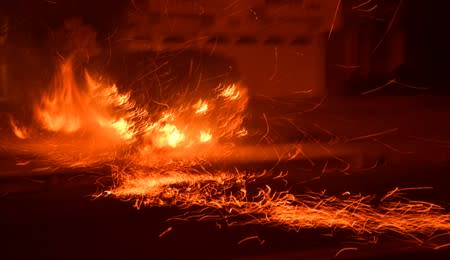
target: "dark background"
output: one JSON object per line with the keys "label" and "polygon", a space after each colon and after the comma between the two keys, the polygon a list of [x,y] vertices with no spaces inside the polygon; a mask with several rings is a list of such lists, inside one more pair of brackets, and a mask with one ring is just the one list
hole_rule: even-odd
{"label": "dark background", "polygon": [[[397,77],[406,83],[421,87],[432,88],[424,94],[449,94],[449,78],[447,74],[450,68],[448,62],[450,57],[447,21],[450,9],[449,2],[444,0],[421,1],[417,0],[402,0],[399,12],[386,36],[387,39],[396,31],[403,31],[405,35],[405,43],[404,48],[405,60],[396,70],[374,77],[369,76],[363,77],[359,76],[357,70],[353,72],[351,78],[343,80],[341,71],[334,69],[328,69],[328,86],[330,94],[353,94],[361,92],[362,85],[366,87],[377,84],[388,78]],[[56,5],[52,1],[36,0],[3,0],[0,4],[0,14],[9,18],[9,36],[8,41],[17,46],[33,46],[50,52],[55,50],[51,43],[53,35],[68,17],[80,17],[83,22],[93,26],[97,32],[100,44],[106,44],[106,39],[114,34],[115,30],[124,24],[129,9],[139,5],[139,1],[118,0],[104,1],[79,1],[71,0],[59,1]],[[331,58],[342,51],[342,46],[339,35],[345,35],[345,31],[352,30],[361,32],[369,30],[374,37],[374,45],[387,29],[390,20],[399,1],[388,1],[378,0],[373,3],[379,5],[378,11],[370,15],[362,16],[350,8],[359,1],[343,0],[344,22],[342,29],[336,33],[336,37],[331,37],[327,45],[329,67],[340,62],[339,58]],[[383,54],[385,46],[381,44],[377,52],[371,55],[373,60],[379,59],[384,60],[390,59]],[[411,94],[411,91],[404,90],[401,94]],[[382,94],[398,94],[388,92]],[[413,95],[418,92],[412,91]]]}

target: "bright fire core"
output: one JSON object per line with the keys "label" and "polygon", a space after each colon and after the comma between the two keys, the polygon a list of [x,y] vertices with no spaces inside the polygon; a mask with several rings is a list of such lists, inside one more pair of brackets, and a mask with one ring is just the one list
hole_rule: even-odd
{"label": "bright fire core", "polygon": [[[131,92],[121,92],[115,84],[109,84],[107,79],[95,77],[85,70],[81,83],[75,79],[72,58],[62,63],[51,87],[34,106],[34,117],[39,127],[22,127],[12,117],[10,121],[14,133],[22,142],[27,151],[31,151],[62,167],[87,167],[97,164],[110,164],[113,171],[114,186],[100,195],[134,200],[137,206],[177,206],[189,212],[183,218],[201,220],[226,220],[229,225],[258,224],[277,226],[289,229],[300,230],[306,228],[337,228],[353,230],[356,234],[374,236],[387,231],[395,232],[422,242],[430,239],[440,232],[448,233],[450,229],[450,216],[443,208],[428,202],[406,200],[400,196],[401,189],[387,194],[376,207],[371,204],[372,197],[346,193],[339,196],[330,196],[320,193],[296,194],[289,191],[273,191],[269,183],[287,180],[286,175],[272,175],[271,171],[250,172],[228,171],[212,171],[206,169],[210,158],[224,158],[231,154],[239,139],[249,133],[243,126],[248,99],[246,89],[238,84],[220,85],[199,97],[185,95],[174,100],[154,100],[162,106],[154,111],[135,101]],[[249,189],[250,184],[256,187]]]}

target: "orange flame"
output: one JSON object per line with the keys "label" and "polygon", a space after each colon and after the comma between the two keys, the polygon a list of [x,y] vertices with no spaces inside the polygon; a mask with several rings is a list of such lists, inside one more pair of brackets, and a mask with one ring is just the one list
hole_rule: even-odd
{"label": "orange flame", "polygon": [[[201,98],[185,96],[178,100],[168,100],[164,110],[150,111],[144,106],[137,105],[133,99],[130,92],[121,92],[115,84],[108,84],[106,79],[94,78],[88,71],[84,72],[82,79],[77,79],[74,72],[73,63],[73,58],[69,58],[62,63],[49,91],[44,93],[40,101],[35,107],[34,111],[36,120],[43,129],[59,136],[69,134],[84,138],[90,136],[94,138],[96,143],[102,142],[106,145],[134,144],[134,159],[151,164],[157,161],[164,161],[186,156],[195,161],[194,157],[200,157],[207,152],[204,145],[212,146],[221,141],[235,137],[242,136],[242,124],[248,100],[246,89],[235,84],[219,86],[208,94],[209,98]],[[115,147],[111,147],[111,154],[115,153]],[[57,141],[56,146],[63,143],[65,141]],[[160,154],[163,149],[165,154]]]}
{"label": "orange flame", "polygon": [[111,130],[126,140],[131,139],[134,135],[131,124],[124,118],[117,118],[111,114],[112,109],[118,107],[127,108],[134,105],[128,102],[130,98],[129,94],[120,94],[116,86],[103,84],[96,81],[86,71],[84,77],[86,84],[78,84],[75,78],[73,69],[72,58],[70,58],[61,65],[59,72],[54,79],[51,91],[43,95],[40,102],[35,108],[36,119],[45,130],[57,133],[74,133],[82,130],[87,131],[96,132],[99,127]]}
{"label": "orange flame", "polygon": [[20,127],[13,118],[14,117],[10,116],[9,119],[10,124],[14,134],[16,134],[14,135],[20,139],[26,139],[30,137],[30,133],[28,129],[25,127]]}
{"label": "orange flame", "polygon": [[80,95],[73,74],[71,61],[70,60],[60,66],[60,74],[56,77],[54,82],[55,92],[51,93],[47,96],[44,96],[41,100],[41,104],[36,109],[36,115],[39,122],[41,123],[42,127],[50,131],[56,132],[60,131],[69,133],[77,131],[81,127],[82,121],[82,115],[87,112],[84,111],[86,105]]}

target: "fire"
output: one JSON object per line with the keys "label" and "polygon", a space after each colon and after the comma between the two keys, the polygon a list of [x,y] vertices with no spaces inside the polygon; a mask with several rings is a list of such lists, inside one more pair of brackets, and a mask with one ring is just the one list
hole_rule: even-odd
{"label": "fire", "polygon": [[195,110],[196,108],[195,113],[198,114],[205,114],[208,110],[208,103],[207,103],[200,99],[194,106]]}
{"label": "fire", "polygon": [[202,131],[201,130],[199,139],[201,143],[205,143],[210,141],[212,138],[212,136],[210,132],[206,131]]}
{"label": "fire", "polygon": [[[182,105],[178,107],[171,107],[157,115],[137,106],[131,97],[130,93],[120,93],[115,84],[107,84],[95,79],[86,71],[84,75],[84,84],[79,84],[75,78],[72,57],[61,64],[60,69],[53,82],[51,90],[43,95],[40,102],[35,109],[35,117],[43,129],[57,133],[73,133],[81,131],[99,132],[98,126],[104,131],[111,130],[125,140],[132,140],[142,136],[152,141],[159,147],[179,147],[182,143],[186,146],[213,141],[213,135],[219,138],[234,136],[237,132],[237,127],[241,124],[247,101],[245,94],[234,84],[227,87],[220,87],[216,96],[209,100],[200,99],[191,106],[192,110]],[[223,111],[219,106],[215,110],[211,109],[211,102],[226,108]],[[215,121],[224,120],[226,124],[215,127]],[[160,119],[154,120],[155,116]]]}
{"label": "fire", "polygon": [[184,134],[179,131],[177,127],[171,124],[167,124],[158,130],[163,135],[159,136],[158,142],[159,140],[158,145],[159,147],[163,147],[168,146],[174,148],[185,140],[185,138]]}
{"label": "fire", "polygon": [[36,107],[36,117],[44,129],[54,132],[60,132],[58,131],[69,133],[77,131],[81,127],[82,121],[82,114],[86,112],[84,110],[85,105],[77,89],[75,79],[73,75],[71,60],[61,65],[60,71],[54,81],[54,91],[41,99],[41,104]]}
{"label": "fire", "polygon": [[111,130],[126,140],[130,139],[134,137],[133,126],[128,122],[127,118],[116,118],[116,116],[111,114],[114,108],[124,109],[133,108],[134,104],[129,101],[130,97],[129,94],[120,94],[117,88],[114,84],[110,85],[104,84],[94,80],[86,70],[84,77],[85,84],[78,83],[74,74],[72,58],[68,58],[65,62],[61,64],[60,69],[54,80],[50,91],[42,96],[40,103],[35,106],[35,117],[43,129],[56,133],[74,133],[80,131],[85,131],[96,132],[99,127]]}
{"label": "fire", "polygon": [[118,119],[119,120],[109,122],[109,125],[118,132],[120,136],[126,140],[132,139],[133,138],[135,134],[132,130],[130,124],[124,119],[122,118]]}
{"label": "fire", "polygon": [[233,84],[232,85],[223,87],[223,88],[220,95],[223,97],[227,98],[231,100],[235,100],[239,98],[241,94],[238,88]]}
{"label": "fire", "polygon": [[[199,99],[197,95],[179,97],[166,101],[164,108],[152,111],[144,104],[137,104],[130,91],[123,91],[115,84],[102,77],[94,76],[86,70],[79,76],[75,74],[74,57],[69,57],[61,63],[55,76],[47,91],[42,93],[40,100],[34,105],[34,118],[40,129],[34,132],[44,131],[52,134],[52,146],[66,154],[72,154],[64,148],[69,139],[72,146],[79,142],[81,151],[77,148],[73,155],[78,158],[85,155],[94,156],[97,146],[110,150],[111,156],[105,156],[109,158],[117,154],[117,150],[127,150],[126,146],[133,146],[134,160],[138,158],[149,165],[158,161],[163,161],[188,157],[195,162],[197,157],[207,156],[206,145],[210,147],[227,140],[241,136],[241,125],[243,121],[248,100],[246,89],[237,84],[221,85],[217,88],[212,90],[203,97]],[[43,142],[42,137],[30,136],[31,128],[19,128],[15,122],[11,120],[11,127],[18,138],[30,137],[30,141]],[[95,144],[86,148],[85,142]],[[72,160],[68,158],[62,161]]]}
{"label": "fire", "polygon": [[10,124],[14,134],[16,134],[14,135],[20,139],[25,139],[29,138],[30,134],[28,129],[27,128],[18,126],[17,122],[10,116],[9,119]]}
{"label": "fire", "polygon": [[[247,186],[251,183],[273,182],[279,180],[267,172],[232,172],[226,171],[210,172],[203,167],[203,163],[214,158],[235,158],[244,156],[227,148],[234,145],[236,138],[248,135],[248,130],[243,126],[248,100],[247,90],[238,84],[221,85],[205,94],[199,99],[198,95],[187,95],[171,100],[165,100],[163,108],[153,111],[147,106],[136,103],[131,92],[124,91],[104,78],[93,76],[85,70],[80,81],[75,76],[72,57],[62,63],[49,91],[44,93],[34,109],[34,116],[40,127],[39,131],[45,131],[50,134],[37,137],[30,134],[30,129],[19,127],[14,120],[10,120],[12,130],[18,138],[30,140],[24,150],[47,156],[49,160],[63,167],[85,167],[107,163],[113,167],[114,186],[104,193],[117,198],[136,201],[136,206],[176,206],[189,210],[183,218],[201,220],[225,220],[231,225],[258,224],[277,226],[294,230],[309,228],[332,228],[349,229],[360,235],[374,235],[389,231],[419,240],[431,237],[437,231],[449,232],[450,228],[450,215],[437,205],[421,201],[411,201],[401,198],[398,190],[385,196],[378,206],[373,205],[371,196],[343,194],[339,196],[330,196],[320,193],[297,194],[287,191],[277,191],[264,184],[252,189]],[[276,146],[265,148],[257,146],[248,153],[242,153],[264,160],[264,153]],[[296,158],[298,151],[293,157],[289,148],[285,155],[275,151],[278,157]]]}

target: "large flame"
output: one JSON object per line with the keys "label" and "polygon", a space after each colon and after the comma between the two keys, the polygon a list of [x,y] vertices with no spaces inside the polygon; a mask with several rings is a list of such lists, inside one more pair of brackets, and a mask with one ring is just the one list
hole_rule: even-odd
{"label": "large flame", "polygon": [[68,58],[64,63],[62,63],[49,91],[43,95],[39,103],[35,108],[35,115],[42,128],[51,132],[58,133],[72,133],[83,131],[96,132],[103,135],[105,130],[109,130],[113,131],[125,140],[131,139],[135,135],[128,117],[118,117],[112,113],[116,108],[127,109],[133,108],[134,104],[130,100],[130,93],[120,94],[117,88],[114,84],[110,85],[102,83],[93,79],[86,70],[84,74],[84,84],[78,82],[75,77],[73,66],[72,58]]}
{"label": "large flame", "polygon": [[221,85],[211,90],[210,99],[195,99],[191,97],[183,97],[184,101],[174,100],[174,106],[169,106],[163,111],[148,111],[143,107],[139,107],[132,99],[130,93],[120,93],[116,85],[104,83],[107,80],[94,79],[86,70],[83,80],[77,81],[74,72],[72,59],[67,59],[61,66],[50,91],[44,94],[39,103],[35,108],[36,119],[44,130],[56,133],[65,133],[88,132],[95,135],[102,135],[114,133],[123,141],[141,141],[155,149],[168,148],[188,148],[207,143],[215,143],[223,139],[230,138],[242,132],[241,126],[247,102],[246,90],[234,84],[225,86]]}
{"label": "large flame", "polygon": [[34,106],[34,117],[38,127],[23,127],[11,117],[10,124],[15,135],[19,138],[28,140],[18,146],[14,144],[10,146],[40,155],[63,166],[90,166],[94,162],[100,164],[115,160],[135,162],[152,167],[171,164],[193,165],[215,154],[218,159],[233,138],[243,137],[247,131],[242,125],[248,100],[246,89],[236,84],[221,84],[203,93],[194,93],[185,90],[185,96],[173,95],[172,99],[165,100],[164,104],[156,109],[149,104],[163,104],[158,100],[153,100],[148,96],[147,104],[137,103],[134,99],[131,91],[124,91],[106,78],[94,75],[87,71],[74,68],[74,58],[68,58],[61,63],[51,84]]}

